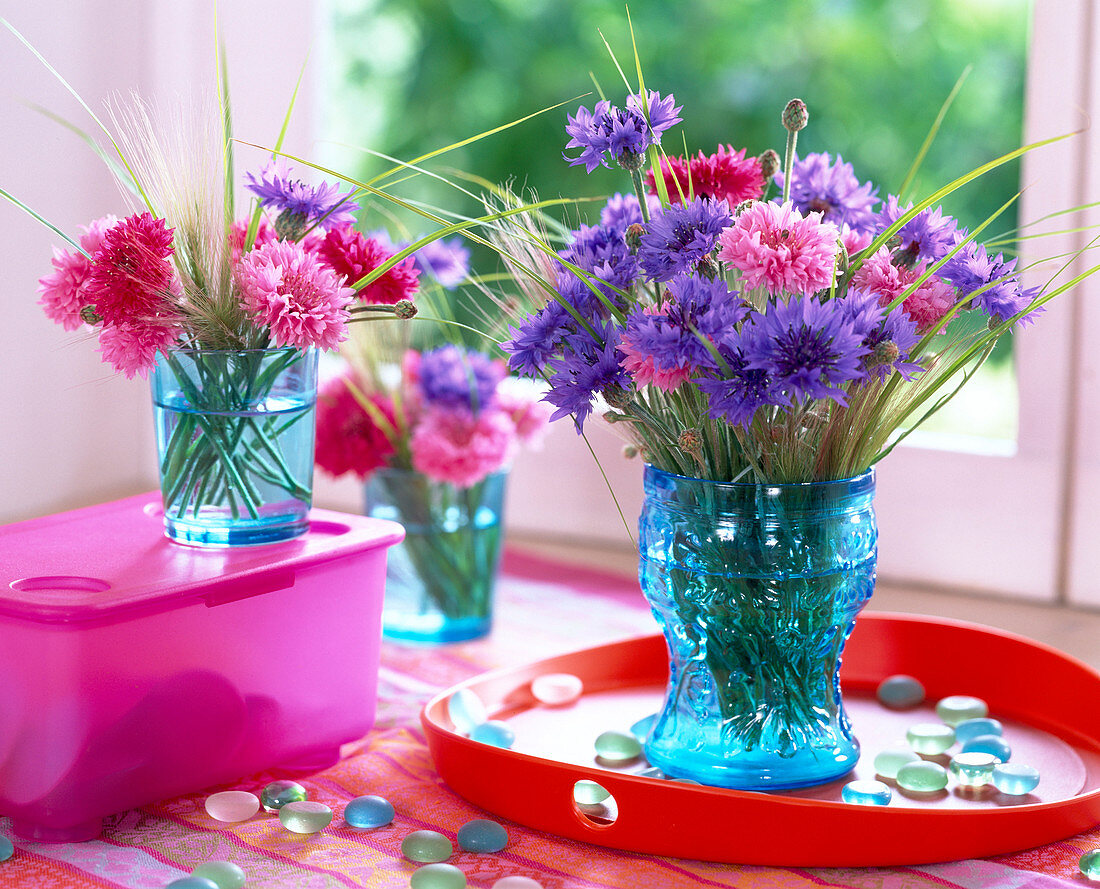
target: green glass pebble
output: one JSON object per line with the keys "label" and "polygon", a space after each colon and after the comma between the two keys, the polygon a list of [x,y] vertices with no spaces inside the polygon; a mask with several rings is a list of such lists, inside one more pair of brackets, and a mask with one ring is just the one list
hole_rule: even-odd
{"label": "green glass pebble", "polygon": [[602,759],[609,761],[620,762],[629,761],[641,755],[642,751],[642,745],[634,735],[629,733],[614,730],[604,732],[597,737],[594,745],[596,754]]}
{"label": "green glass pebble", "polygon": [[610,793],[601,785],[593,781],[585,780],[579,780],[574,786],[573,796],[576,803],[583,805],[596,805],[605,801],[610,797]]}
{"label": "green glass pebble", "polygon": [[0,835],[0,862],[6,861],[14,855],[15,848],[12,842],[8,837]]}
{"label": "green glass pebble", "polygon": [[971,738],[962,745],[962,751],[987,753],[995,757],[1001,762],[1008,762],[1011,758],[1011,748],[1007,741],[998,735],[987,734]]}
{"label": "green glass pebble", "polygon": [[908,747],[897,746],[881,751],[874,757],[873,764],[876,774],[891,779],[896,778],[898,770],[904,765],[910,762],[920,761],[920,756]]}
{"label": "green glass pebble", "polygon": [[959,786],[966,787],[982,787],[992,782],[993,771],[999,760],[991,754],[983,752],[970,752],[964,751],[955,755],[950,762],[950,771]]}
{"label": "green glass pebble", "polygon": [[515,740],[515,732],[505,722],[489,720],[474,727],[469,734],[470,739],[489,745],[505,749],[511,748]]}
{"label": "green glass pebble", "polygon": [[321,803],[307,800],[287,803],[279,810],[279,818],[284,827],[293,832],[303,834],[311,834],[319,832],[331,823],[333,816],[333,812],[331,808]]}
{"label": "green glass pebble", "polygon": [[1031,793],[1038,785],[1040,781],[1040,773],[1035,768],[1025,765],[1013,763],[998,763],[993,770],[992,781],[996,788],[1002,793],[1009,795],[1023,795]]}
{"label": "green glass pebble", "polygon": [[1094,849],[1083,854],[1080,859],[1079,865],[1081,873],[1091,880],[1100,881],[1100,849]]}
{"label": "green glass pebble", "polygon": [[410,877],[410,889],[464,889],[467,885],[467,880],[463,871],[453,865],[442,863],[430,863],[417,868]]}
{"label": "green glass pebble", "polygon": [[218,885],[211,880],[201,877],[196,877],[192,875],[180,878],[172,881],[165,886],[165,889],[218,889]]}
{"label": "green glass pebble", "polygon": [[921,682],[912,676],[897,673],[881,681],[876,690],[876,696],[883,705],[895,709],[907,709],[915,707],[922,703],[925,698],[925,689]]}
{"label": "green glass pebble", "polygon": [[396,815],[393,805],[387,800],[377,795],[364,795],[351,800],[344,808],[344,817],[347,824],[352,827],[362,829],[369,829],[381,827],[390,824]]}
{"label": "green glass pebble", "polygon": [[247,878],[245,872],[237,865],[231,862],[221,861],[211,861],[200,865],[192,870],[192,876],[204,878],[211,881],[220,889],[243,889]]}
{"label": "green glass pebble", "polygon": [[1000,721],[987,717],[979,717],[964,720],[955,726],[956,738],[958,743],[963,744],[973,738],[983,735],[1003,736],[1003,726]]}
{"label": "green glass pebble", "polygon": [[495,821],[484,819],[475,819],[464,824],[457,832],[457,842],[460,849],[467,852],[493,853],[500,852],[508,845],[508,835],[504,827]]}
{"label": "green glass pebble", "polygon": [[453,848],[450,840],[441,833],[430,830],[416,830],[405,836],[401,844],[401,850],[404,857],[411,861],[418,862],[432,863],[445,862],[453,853]]}
{"label": "green glass pebble", "polygon": [[657,719],[657,714],[654,713],[639,720],[630,726],[630,732],[639,742],[644,744],[648,737]]}
{"label": "green glass pebble", "polygon": [[936,715],[946,724],[953,727],[964,721],[988,716],[988,706],[985,701],[977,697],[961,695],[955,695],[943,698],[936,705]]}
{"label": "green glass pebble", "polygon": [[897,785],[901,788],[908,791],[925,793],[943,790],[948,785],[948,775],[946,770],[937,763],[926,761],[920,761],[906,764],[899,769],[896,779]]}
{"label": "green glass pebble", "polygon": [[477,726],[489,720],[486,706],[477,693],[470,689],[464,687],[452,694],[447,703],[447,712],[457,732],[468,735]]}
{"label": "green glass pebble", "polygon": [[955,733],[952,727],[938,723],[920,723],[910,727],[907,731],[906,736],[907,742],[914,751],[920,754],[931,755],[937,755],[945,752],[955,743]]}
{"label": "green glass pebble", "polygon": [[260,795],[260,802],[265,811],[271,813],[278,811],[284,805],[289,802],[304,801],[308,799],[308,793],[306,788],[296,782],[287,780],[279,780],[270,783],[264,787]]}

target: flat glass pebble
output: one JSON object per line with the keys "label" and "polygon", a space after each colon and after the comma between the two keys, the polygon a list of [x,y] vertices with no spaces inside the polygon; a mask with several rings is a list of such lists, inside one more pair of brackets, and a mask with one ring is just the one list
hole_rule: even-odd
{"label": "flat glass pebble", "polygon": [[961,721],[955,726],[956,738],[957,742],[962,744],[971,739],[983,735],[992,735],[1003,736],[1003,726],[1001,722],[995,719],[987,717],[979,717]]}
{"label": "flat glass pebble", "polygon": [[1088,852],[1084,853],[1080,859],[1079,866],[1081,873],[1091,880],[1095,880],[1100,881],[1100,849],[1095,849]]}
{"label": "flat glass pebble", "polygon": [[550,706],[560,706],[574,702],[583,694],[583,683],[581,679],[573,674],[563,673],[552,673],[542,675],[534,679],[531,684],[532,695],[540,702]]}
{"label": "flat glass pebble", "polygon": [[418,830],[410,833],[403,838],[401,845],[401,850],[404,857],[411,861],[417,862],[434,863],[446,861],[453,853],[453,848],[450,840],[441,833],[430,830]]}
{"label": "flat glass pebble", "polygon": [[576,803],[583,805],[595,805],[603,802],[610,797],[610,793],[601,785],[593,781],[585,780],[579,780],[574,786],[573,796]]}
{"label": "flat glass pebble", "polygon": [[391,823],[395,816],[395,810],[391,803],[382,797],[375,795],[363,795],[352,800],[345,806],[344,813],[345,822],[352,827],[364,829],[381,827]]}
{"label": "flat glass pebble", "polygon": [[457,833],[457,842],[460,849],[467,852],[497,853],[504,849],[508,842],[508,835],[504,827],[495,821],[484,819],[475,819],[461,826]]}
{"label": "flat glass pebble", "polygon": [[605,760],[619,762],[631,760],[641,755],[642,751],[642,745],[634,735],[629,733],[614,730],[604,732],[597,737],[594,744],[596,755]]}
{"label": "flat glass pebble", "polygon": [[313,801],[298,801],[285,804],[279,811],[279,818],[284,827],[293,832],[303,834],[311,834],[319,832],[330,824],[333,818],[333,812],[331,808],[321,803]]}
{"label": "flat glass pebble", "polygon": [[847,803],[854,804],[884,806],[890,803],[892,796],[892,792],[889,786],[877,780],[854,780],[844,785],[841,792],[842,800]]}
{"label": "flat glass pebble", "polygon": [[980,735],[965,742],[961,748],[963,752],[978,752],[990,754],[1002,762],[1008,762],[1011,757],[1011,748],[1007,741],[997,735]]}
{"label": "flat glass pebble", "polygon": [[485,704],[473,690],[464,687],[452,694],[447,703],[447,709],[448,715],[458,732],[467,735],[477,726],[488,720],[488,712]]}
{"label": "flat glass pebble", "polygon": [[915,707],[922,703],[925,698],[925,690],[923,684],[914,677],[904,674],[898,674],[885,678],[877,687],[876,694],[879,701],[884,705],[893,709],[907,709]]}
{"label": "flat glass pebble", "polygon": [[308,799],[308,793],[305,787],[293,781],[287,780],[279,780],[270,783],[263,788],[260,795],[260,802],[266,812],[272,813],[277,811],[286,803],[298,801],[304,801]]}
{"label": "flat glass pebble", "polygon": [[936,714],[944,723],[953,727],[959,723],[966,720],[988,716],[988,707],[985,701],[977,697],[962,695],[955,695],[943,698],[936,705]]}
{"label": "flat glass pebble", "polygon": [[511,748],[515,740],[515,732],[506,723],[498,721],[488,721],[475,726],[469,734],[470,738],[478,742],[505,749]]}
{"label": "flat glass pebble", "polygon": [[654,713],[639,720],[630,726],[630,733],[640,742],[644,744],[648,737],[657,719],[657,714]]}
{"label": "flat glass pebble", "polygon": [[955,755],[951,760],[949,768],[958,785],[964,787],[980,787],[991,783],[994,768],[999,762],[997,758],[990,754],[982,752],[968,752],[964,751]]}
{"label": "flat glass pebble", "polygon": [[410,889],[463,889],[468,885],[466,877],[463,871],[452,865],[444,863],[430,863],[417,868],[410,877]]}
{"label": "flat glass pebble", "polygon": [[498,880],[492,885],[491,889],[543,889],[542,884],[530,878],[517,875],[511,875]]}
{"label": "flat glass pebble", "polygon": [[205,810],[214,819],[225,822],[238,822],[246,820],[256,814],[260,808],[260,800],[255,794],[244,791],[223,791],[211,795],[205,799]]}
{"label": "flat glass pebble", "polygon": [[14,853],[15,849],[11,840],[5,836],[0,836],[0,862],[9,860]]}
{"label": "flat glass pebble", "polygon": [[937,755],[943,753],[951,747],[955,740],[954,729],[949,726],[938,723],[920,723],[908,728],[906,735],[906,739],[911,748],[917,753],[929,755]]}
{"label": "flat glass pebble", "polygon": [[247,877],[244,871],[237,865],[231,862],[221,861],[212,861],[200,865],[192,870],[192,876],[204,878],[212,882],[220,889],[242,889],[245,885]]}
{"label": "flat glass pebble", "polygon": [[659,779],[663,779],[667,777],[662,770],[656,767],[648,767],[636,773],[639,776]]}
{"label": "flat glass pebble", "polygon": [[899,769],[896,780],[899,787],[906,790],[925,793],[943,790],[948,785],[948,772],[938,763],[923,761],[906,764]]}
{"label": "flat glass pebble", "polygon": [[172,881],[165,886],[165,889],[218,889],[218,885],[211,880],[201,877],[187,876]]}
{"label": "flat glass pebble", "polygon": [[992,782],[999,792],[1010,795],[1024,795],[1030,793],[1039,785],[1040,775],[1037,769],[1026,765],[1010,763],[1000,763],[994,766],[992,777]]}
{"label": "flat glass pebble", "polygon": [[907,763],[921,760],[919,755],[910,748],[898,746],[881,751],[874,757],[873,764],[876,774],[891,779],[895,778],[899,769]]}

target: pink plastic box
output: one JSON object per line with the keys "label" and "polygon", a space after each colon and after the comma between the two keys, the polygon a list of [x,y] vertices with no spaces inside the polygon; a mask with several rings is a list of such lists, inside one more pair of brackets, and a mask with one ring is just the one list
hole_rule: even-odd
{"label": "pink plastic box", "polygon": [[276,767],[299,771],[322,768],[336,761],[340,745],[364,736],[374,719],[386,550],[404,536],[400,524],[314,509],[309,533],[295,540],[264,546],[214,550],[176,545],[164,538],[159,494],[152,494],[0,527],[0,814],[11,816],[17,835],[44,841],[74,841],[98,836],[104,816]]}

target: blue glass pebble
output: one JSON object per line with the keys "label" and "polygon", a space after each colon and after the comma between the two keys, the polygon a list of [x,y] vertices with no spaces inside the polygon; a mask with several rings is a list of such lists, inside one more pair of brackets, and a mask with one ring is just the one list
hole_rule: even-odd
{"label": "blue glass pebble", "polygon": [[962,752],[978,752],[991,754],[1002,762],[1008,762],[1011,757],[1011,747],[1003,738],[997,735],[987,734],[972,738],[962,745]]}
{"label": "blue glass pebble", "polygon": [[1003,736],[1003,726],[998,720],[987,717],[966,719],[955,726],[956,740],[961,744],[981,735],[990,735]]}
{"label": "blue glass pebble", "polygon": [[242,889],[247,881],[247,877],[244,871],[237,865],[231,862],[223,861],[210,861],[193,868],[191,876],[200,877],[211,881],[220,889]]}
{"label": "blue glass pebble", "polygon": [[893,709],[907,709],[918,706],[925,700],[925,690],[921,682],[914,677],[903,674],[896,674],[885,679],[878,685],[876,693],[879,700],[882,704]]}
{"label": "blue glass pebble", "polygon": [[351,800],[344,808],[344,817],[347,824],[353,828],[367,829],[381,827],[391,823],[395,816],[395,809],[388,800],[376,795],[364,795]]}
{"label": "blue glass pebble", "polygon": [[206,878],[193,876],[187,876],[172,881],[166,885],[165,889],[218,889],[218,885],[211,880]]}
{"label": "blue glass pebble", "polygon": [[505,723],[498,721],[488,721],[474,727],[468,736],[473,740],[493,746],[506,749],[511,748],[515,740],[515,732]]}
{"label": "blue glass pebble", "polygon": [[464,688],[454,692],[448,700],[447,707],[448,714],[457,732],[468,735],[474,728],[488,720],[487,708],[476,692],[468,688]]}
{"label": "blue glass pebble", "polygon": [[889,805],[892,798],[892,792],[889,786],[877,780],[854,780],[844,785],[841,792],[842,800],[847,803],[853,804],[882,806]]}
{"label": "blue glass pebble", "polygon": [[654,713],[639,720],[630,726],[630,733],[640,742],[644,744],[648,737],[657,719],[657,714]]}
{"label": "blue glass pebble", "polygon": [[457,833],[457,840],[459,848],[464,851],[471,852],[494,853],[502,851],[508,844],[508,835],[504,827],[495,821],[484,819],[475,819],[461,826]]}
{"label": "blue glass pebble", "polygon": [[1020,764],[1002,763],[995,766],[993,770],[993,784],[1002,793],[1010,795],[1023,795],[1028,794],[1038,786],[1040,779],[1040,774],[1035,768]]}
{"label": "blue glass pebble", "polygon": [[5,836],[0,836],[0,862],[10,859],[14,853],[14,846],[11,840]]}

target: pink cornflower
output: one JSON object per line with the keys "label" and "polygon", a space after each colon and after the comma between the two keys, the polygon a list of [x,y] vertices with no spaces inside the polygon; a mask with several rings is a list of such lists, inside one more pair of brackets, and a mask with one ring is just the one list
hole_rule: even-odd
{"label": "pink cornflower", "polygon": [[823,222],[820,213],[813,212],[804,217],[789,202],[781,206],[771,202],[758,202],[742,212],[733,225],[720,234],[718,240],[721,247],[717,258],[728,262],[741,271],[745,288],[763,287],[769,294],[788,293],[808,296],[829,287],[832,281],[839,233],[835,224]]}
{"label": "pink cornflower", "polygon": [[[691,196],[726,200],[732,209],[744,200],[759,199],[763,193],[765,184],[759,158],[745,158],[745,149],[735,152],[732,147],[719,145],[715,154],[707,156],[701,152],[687,161],[680,157],[669,157],[661,160],[662,173],[671,203],[681,203],[681,195],[689,200]],[[650,193],[656,194],[655,178],[651,169],[647,174],[647,186]]]}
{"label": "pink cornflower", "polygon": [[517,436],[522,444],[539,448],[553,410],[551,405],[541,400],[541,389],[531,380],[508,376],[501,380],[496,389],[494,403],[497,408],[507,414],[514,424]]}
{"label": "pink cornflower", "polygon": [[39,280],[40,304],[48,317],[68,331],[77,330],[83,323],[79,311],[88,303],[83,289],[92,268],[92,260],[87,257],[94,257],[101,245],[105,232],[117,224],[117,218],[110,215],[93,221],[87,226],[81,226],[84,232],[79,239],[80,246],[88,255],[54,248],[52,262],[55,271]]}
{"label": "pink cornflower", "polygon": [[[239,220],[233,223],[229,233],[229,242],[231,250],[231,259],[235,263],[240,261],[249,225],[249,220]],[[253,242],[252,249],[258,248],[279,239],[273,227],[261,219]]]}
{"label": "pink cornflower", "polygon": [[410,439],[410,446],[413,468],[435,480],[449,482],[459,487],[469,487],[503,466],[511,456],[516,438],[515,426],[507,414],[496,408],[483,409],[475,417],[469,410],[428,407],[423,414]]}
{"label": "pink cornflower", "polygon": [[175,300],[179,287],[171,261],[173,229],[168,228],[164,220],[145,212],[126,218],[105,232],[99,249],[94,256],[91,271],[84,285],[84,298],[87,304],[93,305],[105,324],[161,324],[167,319],[175,320]]}
{"label": "pink cornflower", "polygon": [[353,300],[353,291],[343,285],[339,276],[296,243],[277,241],[251,251],[242,258],[236,269],[237,282],[241,292],[243,308],[255,315],[258,323],[269,327],[274,344],[281,346],[333,348],[347,337],[348,304]]}
{"label": "pink cornflower", "polygon": [[117,371],[123,372],[128,379],[138,376],[144,379],[155,365],[157,352],[167,350],[176,344],[181,329],[173,323],[125,323],[104,326],[99,332],[99,350],[103,356],[103,360],[108,363]]}
{"label": "pink cornflower", "polygon": [[850,257],[862,251],[871,244],[873,237],[870,233],[865,233],[854,230],[848,224],[842,224],[840,231],[840,239]]}
{"label": "pink cornflower", "polygon": [[[890,251],[884,247],[864,261],[853,275],[852,287],[878,297],[879,305],[885,307],[895,300],[923,274],[925,267],[923,263],[913,268],[895,266],[891,261]],[[933,274],[903,301],[902,309],[916,325],[918,333],[925,334],[935,326],[952,307],[957,299],[954,286]]]}
{"label": "pink cornflower", "polygon": [[631,376],[638,388],[651,384],[666,392],[674,390],[691,376],[692,367],[677,367],[667,371],[657,369],[652,355],[643,353],[624,339],[617,348],[624,356],[620,364]]}
{"label": "pink cornflower", "polygon": [[[331,229],[317,248],[317,253],[336,273],[345,277],[348,284],[352,284],[390,258],[394,254],[377,240],[367,238],[348,224]],[[392,305],[403,299],[412,299],[419,288],[419,271],[415,268],[413,259],[409,257],[394,266],[368,285],[358,290],[355,297],[363,303]]]}
{"label": "pink cornflower", "polygon": [[[362,479],[385,464],[395,450],[393,443],[371,414],[363,408],[349,387],[349,383],[357,385],[353,377],[339,376],[326,383],[318,393],[316,412],[317,419],[315,461],[326,472],[335,477],[351,472]],[[397,423],[391,403],[383,396],[371,393],[367,398],[392,427]]]}

